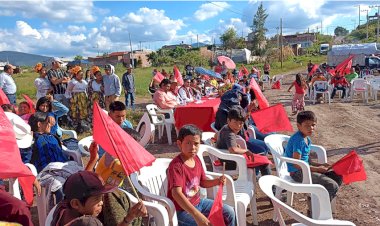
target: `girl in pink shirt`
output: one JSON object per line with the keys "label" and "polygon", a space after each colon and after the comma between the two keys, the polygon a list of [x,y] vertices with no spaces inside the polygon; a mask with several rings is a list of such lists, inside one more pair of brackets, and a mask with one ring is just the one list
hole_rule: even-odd
{"label": "girl in pink shirt", "polygon": [[296,79],[291,85],[288,90],[289,93],[290,91],[293,86],[295,87],[295,91],[292,102],[292,111],[293,115],[300,111],[304,110],[305,102],[304,103],[305,90],[307,89],[307,85],[304,79],[303,78],[301,73],[297,73],[299,74],[296,74]]}

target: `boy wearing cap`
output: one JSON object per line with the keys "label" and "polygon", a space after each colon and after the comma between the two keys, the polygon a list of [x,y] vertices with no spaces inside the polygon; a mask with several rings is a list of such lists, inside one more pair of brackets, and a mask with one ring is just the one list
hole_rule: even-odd
{"label": "boy wearing cap", "polygon": [[104,68],[106,74],[103,77],[104,89],[105,101],[105,105],[107,112],[109,109],[109,104],[113,102],[119,100],[120,94],[121,96],[121,85],[119,77],[114,73],[115,71],[114,66],[110,64],[106,64]]}
{"label": "boy wearing cap", "polygon": [[[92,225],[103,225],[96,217],[101,213],[103,204],[103,194],[111,192],[118,187],[114,186],[104,185],[103,181],[96,173],[87,171],[80,171],[68,177],[63,187],[63,191],[66,197],[57,206],[53,215],[53,219],[50,225],[72,225],[87,218],[86,222],[92,222]],[[122,226],[130,224],[134,218],[141,216],[145,216],[147,213],[146,209],[141,202],[131,208],[131,209],[121,222],[118,225]]]}

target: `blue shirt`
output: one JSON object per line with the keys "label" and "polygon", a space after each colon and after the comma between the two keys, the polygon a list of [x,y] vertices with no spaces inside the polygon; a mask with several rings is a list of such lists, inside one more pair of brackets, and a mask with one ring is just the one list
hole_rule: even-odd
{"label": "blue shirt", "polygon": [[[296,133],[291,136],[285,149],[284,157],[285,156],[286,157],[293,158],[293,153],[296,152],[300,154],[301,156],[301,160],[309,164],[309,157],[310,151],[311,141],[309,137],[307,137],[307,144],[301,132],[297,131]],[[300,169],[295,168],[292,163],[287,163],[288,171],[291,172],[295,172],[299,170]]]}

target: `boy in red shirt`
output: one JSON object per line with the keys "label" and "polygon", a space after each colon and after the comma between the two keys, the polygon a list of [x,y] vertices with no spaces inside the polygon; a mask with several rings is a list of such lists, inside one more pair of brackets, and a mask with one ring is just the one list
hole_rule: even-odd
{"label": "boy in red shirt", "polygon": [[348,86],[349,85],[345,77],[339,74],[339,73],[335,76],[334,76],[330,82],[333,86],[333,90],[331,95],[331,99],[333,99],[335,95],[337,90],[342,90],[342,98],[343,100],[346,94],[346,89]]}
{"label": "boy in red shirt", "polygon": [[[205,173],[200,160],[197,155],[200,143],[201,136],[201,132],[195,125],[185,125],[180,129],[178,137],[177,144],[181,152],[179,155],[172,160],[167,171],[168,183],[168,198],[172,200],[176,208],[178,221],[180,226],[211,225],[207,217],[209,214],[214,200],[200,198],[200,187],[207,188],[219,185],[221,183],[225,183],[226,179],[224,176],[213,180],[208,180],[205,175]],[[233,208],[227,205],[223,205],[223,214],[225,225],[235,226],[235,214]]]}

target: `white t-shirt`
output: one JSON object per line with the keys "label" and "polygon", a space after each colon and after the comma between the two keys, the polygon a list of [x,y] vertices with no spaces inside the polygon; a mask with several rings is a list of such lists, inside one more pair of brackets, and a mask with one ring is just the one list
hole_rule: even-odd
{"label": "white t-shirt", "polygon": [[37,90],[36,96],[37,100],[41,98],[42,97],[46,96],[47,91],[51,88],[51,84],[47,77],[43,78],[39,77],[35,79],[34,83]]}

